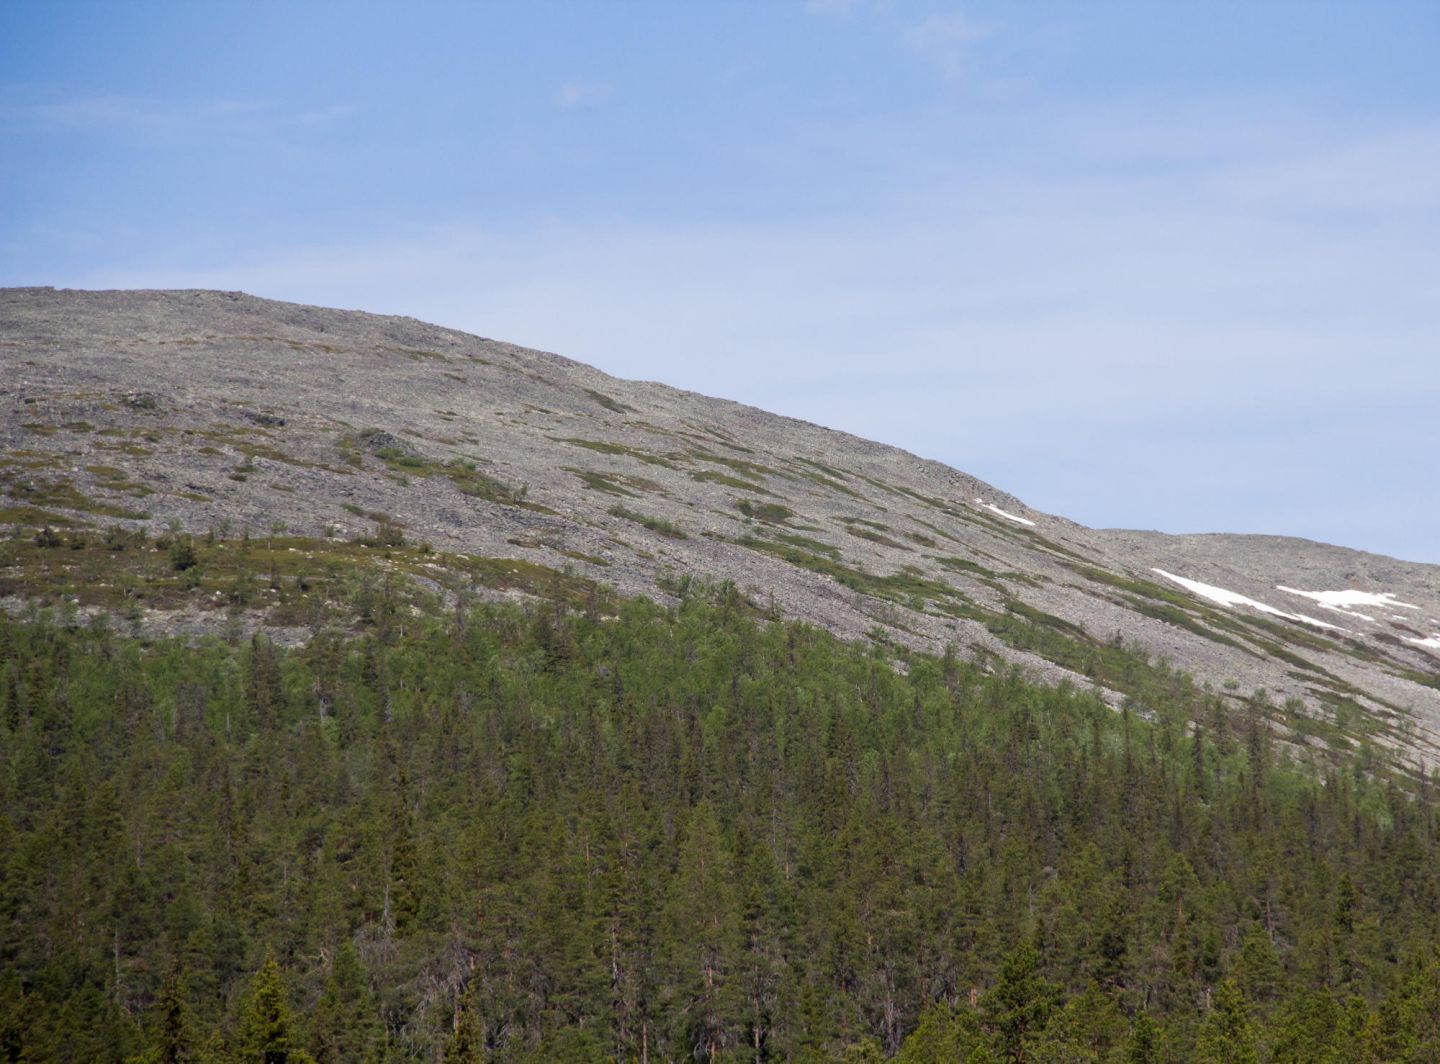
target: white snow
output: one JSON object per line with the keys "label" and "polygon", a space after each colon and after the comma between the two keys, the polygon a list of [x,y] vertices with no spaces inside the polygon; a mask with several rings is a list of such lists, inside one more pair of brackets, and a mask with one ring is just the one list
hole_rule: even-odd
{"label": "white snow", "polygon": [[1227,607],[1243,605],[1264,613],[1301,622],[1322,628],[1344,631],[1341,627],[1305,615],[1288,613],[1259,601],[1229,590],[1172,574],[1155,567],[1154,572],[1184,587],[1193,593]]}
{"label": "white snow", "polygon": [[1024,525],[1034,527],[1036,522],[1010,513],[991,503],[984,502],[983,499],[977,497],[974,502],[981,507],[998,515],[1014,522]]}
{"label": "white snow", "polygon": [[1440,633],[1425,639],[1417,639],[1406,637],[1406,641],[1421,647],[1433,649],[1440,649]]}
{"label": "white snow", "polygon": [[1376,619],[1348,608],[1357,605],[1376,606],[1388,609],[1419,609],[1418,606],[1398,601],[1394,593],[1384,593],[1368,592],[1351,589],[1336,591],[1306,591],[1282,585],[1276,585],[1277,589],[1287,593],[1309,598],[1325,608],[1359,617],[1372,622]]}
{"label": "white snow", "polygon": [[1347,616],[1375,623],[1376,619],[1375,617],[1352,610],[1319,602],[1320,607]]}

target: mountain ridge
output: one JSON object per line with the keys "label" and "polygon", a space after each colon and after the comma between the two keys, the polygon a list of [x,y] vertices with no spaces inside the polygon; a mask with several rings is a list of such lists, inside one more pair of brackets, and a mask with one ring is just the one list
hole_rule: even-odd
{"label": "mountain ridge", "polygon": [[[1414,766],[1440,755],[1440,643],[1440,567],[1288,537],[1095,529],[1033,509],[1013,495],[946,464],[853,434],[651,381],[625,381],[571,359],[403,317],[321,308],[206,290],[98,292],[29,288],[0,290],[2,481],[13,529],[28,529],[44,513],[82,526],[171,527],[197,534],[220,524],[341,544],[386,528],[445,557],[509,560],[668,601],[683,576],[730,582],[753,601],[845,636],[936,649],[949,644],[1032,670],[1046,680],[1094,686],[1114,706],[1126,700],[1122,662],[1106,658],[1114,645],[1188,673],[1236,710],[1264,689],[1278,733],[1326,753],[1372,742]],[[1319,594],[1353,589],[1390,597],[1393,608],[1336,610],[1276,586]],[[24,586],[24,559],[1,559],[13,601],[59,601],[60,586]],[[68,588],[82,604],[94,589]]]}

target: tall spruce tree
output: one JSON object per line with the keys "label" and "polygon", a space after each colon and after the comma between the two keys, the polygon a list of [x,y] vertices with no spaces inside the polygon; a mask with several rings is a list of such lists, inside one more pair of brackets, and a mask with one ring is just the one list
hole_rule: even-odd
{"label": "tall spruce tree", "polygon": [[243,1001],[236,1056],[237,1064],[315,1064],[314,1058],[299,1045],[288,999],[289,993],[282,970],[273,955],[268,955],[263,965],[253,978]]}

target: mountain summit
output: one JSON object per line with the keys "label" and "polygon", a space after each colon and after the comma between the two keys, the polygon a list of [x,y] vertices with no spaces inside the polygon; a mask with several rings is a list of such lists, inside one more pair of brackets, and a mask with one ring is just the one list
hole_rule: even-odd
{"label": "mountain summit", "polygon": [[[1366,745],[1412,767],[1440,754],[1440,568],[1296,539],[1098,530],[1034,510],[1015,497],[948,466],[841,432],[654,383],[622,381],[576,361],[404,318],[309,307],[214,291],[72,291],[29,288],[0,290],[0,520],[16,534],[0,545],[0,595],[12,610],[33,602],[120,614],[164,630],[199,631],[259,623],[298,640],[328,618],[344,581],[363,568],[444,595],[517,595],[539,582],[674,601],[702,582],[755,609],[803,620],[848,638],[971,654],[1093,689],[1110,704],[1145,711],[1146,684],[1195,681],[1217,707],[1263,712],[1277,735],[1329,757]],[[231,587],[204,549],[235,541],[263,543],[272,556],[269,587]],[[122,550],[144,528],[145,550]]]}

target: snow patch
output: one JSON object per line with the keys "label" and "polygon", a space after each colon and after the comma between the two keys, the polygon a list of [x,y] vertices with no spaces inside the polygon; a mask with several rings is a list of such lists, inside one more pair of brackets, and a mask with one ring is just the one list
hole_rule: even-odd
{"label": "snow patch", "polygon": [[1418,606],[1398,601],[1394,593],[1366,592],[1352,589],[1336,591],[1307,591],[1276,584],[1277,589],[1287,593],[1312,599],[1324,608],[1351,615],[1372,622],[1376,619],[1348,608],[1360,605],[1382,607],[1388,609],[1420,609]]}
{"label": "snow patch", "polygon": [[1406,641],[1413,644],[1424,648],[1433,649],[1440,649],[1440,633],[1425,639],[1418,639],[1406,637]]}
{"label": "snow patch", "polygon": [[977,497],[974,502],[982,508],[1014,522],[1024,525],[1034,527],[1036,522],[1010,513],[991,503],[984,502],[983,499]]}
{"label": "snow patch", "polygon": [[1153,568],[1154,572],[1182,586],[1199,596],[1227,607],[1243,605],[1264,613],[1326,629],[1345,631],[1343,628],[1305,615],[1289,613],[1259,601],[1229,590],[1172,574],[1159,568]]}

